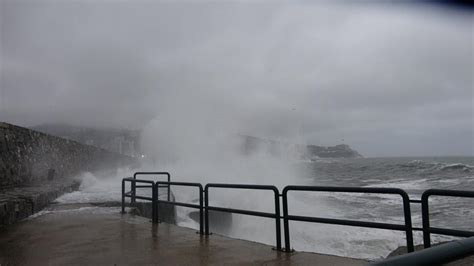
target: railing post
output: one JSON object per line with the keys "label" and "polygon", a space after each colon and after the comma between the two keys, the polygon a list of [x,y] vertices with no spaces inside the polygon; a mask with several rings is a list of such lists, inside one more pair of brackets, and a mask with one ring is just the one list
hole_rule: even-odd
{"label": "railing post", "polygon": [[152,222],[154,223],[158,223],[158,198],[159,200],[158,195],[159,186],[157,182],[157,184],[153,183],[152,186]]}
{"label": "railing post", "polygon": [[[160,218],[160,210],[159,212],[160,205],[159,200],[160,202],[159,195],[159,187],[160,187],[158,183],[156,185],[156,203],[155,207],[156,219],[156,223],[161,223],[159,216]],[[163,208],[165,204],[162,204],[162,206]]]}
{"label": "railing post", "polygon": [[170,183],[169,185],[170,181],[170,175],[171,174],[167,173],[168,181],[167,196],[167,201],[170,201]]}
{"label": "railing post", "polygon": [[281,250],[281,230],[280,211],[280,205],[279,192],[277,188],[275,186],[274,191],[275,209],[275,213],[276,237],[276,248],[277,250]]}
{"label": "railing post", "polygon": [[122,201],[121,208],[122,209],[121,212],[123,214],[125,214],[125,181],[126,180],[122,179],[122,196],[121,203]]}
{"label": "railing post", "polygon": [[199,197],[200,211],[199,209],[200,215],[200,234],[203,235],[204,233],[204,221],[203,204],[203,193],[204,193],[202,185],[199,185]]}
{"label": "railing post", "polygon": [[430,231],[429,212],[428,197],[429,199],[429,189],[422,194],[421,201],[422,218],[423,238],[424,249],[431,247]]}
{"label": "railing post", "polygon": [[135,194],[136,196],[136,181],[135,183],[136,178],[134,175],[134,179],[135,180],[131,181],[131,203],[135,203],[136,201]]}
{"label": "railing post", "polygon": [[204,193],[205,197],[205,210],[204,208],[205,216],[205,235],[209,235],[209,212],[208,208],[209,204],[209,195],[208,190],[209,188],[207,184],[205,187]]}
{"label": "railing post", "polygon": [[404,215],[405,225],[406,236],[407,246],[407,251],[410,252],[414,252],[414,244],[413,239],[412,222],[411,217],[410,200],[408,194],[404,191],[402,190],[400,194],[402,196],[403,202]]}
{"label": "railing post", "polygon": [[283,196],[283,213],[284,225],[285,245],[285,252],[291,252],[290,241],[289,225],[288,212],[288,208],[287,191],[288,191],[286,186],[283,190],[282,194]]}

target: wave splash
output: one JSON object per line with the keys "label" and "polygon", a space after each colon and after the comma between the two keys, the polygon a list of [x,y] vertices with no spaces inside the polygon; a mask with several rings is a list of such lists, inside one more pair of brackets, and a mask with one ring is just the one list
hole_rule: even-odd
{"label": "wave splash", "polygon": [[432,162],[428,162],[421,160],[412,160],[411,162],[398,164],[397,166],[403,168],[407,168],[423,170],[430,171],[460,171],[466,173],[472,172],[474,170],[474,166],[468,164],[460,163],[452,163]]}

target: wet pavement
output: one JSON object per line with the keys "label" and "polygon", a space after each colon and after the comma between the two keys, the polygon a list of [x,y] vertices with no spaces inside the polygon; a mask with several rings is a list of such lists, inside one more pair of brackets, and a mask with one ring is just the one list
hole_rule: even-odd
{"label": "wet pavement", "polygon": [[201,236],[194,230],[164,223],[153,225],[147,218],[126,214],[122,215],[118,207],[101,207],[85,204],[80,205],[59,205],[53,206],[35,215],[27,220],[3,229],[0,233],[0,265],[156,265],[316,265],[367,265],[366,261],[313,253],[297,252],[290,254],[274,251],[271,246],[248,241],[228,238],[214,234],[210,236]]}

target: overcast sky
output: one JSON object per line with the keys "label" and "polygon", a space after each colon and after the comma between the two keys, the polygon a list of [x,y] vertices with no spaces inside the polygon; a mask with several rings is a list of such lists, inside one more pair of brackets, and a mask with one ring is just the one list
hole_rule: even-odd
{"label": "overcast sky", "polygon": [[169,2],[59,1],[20,1],[0,0],[0,41],[1,47],[0,120],[26,126],[48,123],[61,123],[97,127],[144,128],[153,120],[160,118],[164,126],[179,124],[181,130],[194,123],[211,130],[228,130],[263,137],[323,145],[347,143],[366,156],[433,155],[474,155],[473,11],[445,6],[402,4],[373,4],[357,1],[332,4],[328,2],[296,1],[278,3],[264,2],[254,3],[244,2],[224,3],[195,1],[174,3]]}

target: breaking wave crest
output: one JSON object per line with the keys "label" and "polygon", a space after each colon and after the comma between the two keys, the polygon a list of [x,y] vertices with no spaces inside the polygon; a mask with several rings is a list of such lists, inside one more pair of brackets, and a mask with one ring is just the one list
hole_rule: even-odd
{"label": "breaking wave crest", "polygon": [[462,163],[450,163],[432,162],[428,162],[421,160],[412,160],[411,162],[398,164],[397,166],[402,168],[422,170],[431,171],[453,171],[470,172],[474,170],[474,166]]}

